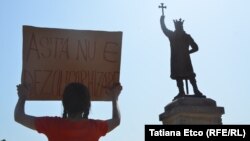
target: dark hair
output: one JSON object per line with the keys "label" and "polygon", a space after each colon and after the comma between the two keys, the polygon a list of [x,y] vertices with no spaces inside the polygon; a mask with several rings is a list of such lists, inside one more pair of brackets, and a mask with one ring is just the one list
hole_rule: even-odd
{"label": "dark hair", "polygon": [[74,82],[67,85],[64,90],[63,95],[62,103],[64,108],[63,117],[63,118],[67,118],[70,115],[78,114],[80,113],[84,113],[83,117],[86,118],[88,118],[90,108],[91,104],[90,100],[90,96],[88,88],[84,85],[80,83],[76,83]]}

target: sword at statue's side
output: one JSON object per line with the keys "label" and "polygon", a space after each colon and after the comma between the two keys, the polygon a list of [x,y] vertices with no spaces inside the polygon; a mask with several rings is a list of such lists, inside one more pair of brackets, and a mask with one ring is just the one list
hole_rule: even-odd
{"label": "sword at statue's side", "polygon": [[186,94],[188,95],[189,94],[188,83],[188,79],[185,79],[186,89]]}
{"label": "sword at statue's side", "polygon": [[165,6],[164,7],[164,3],[160,3],[162,4],[158,7],[162,9],[162,16],[164,16],[164,9],[168,8]]}

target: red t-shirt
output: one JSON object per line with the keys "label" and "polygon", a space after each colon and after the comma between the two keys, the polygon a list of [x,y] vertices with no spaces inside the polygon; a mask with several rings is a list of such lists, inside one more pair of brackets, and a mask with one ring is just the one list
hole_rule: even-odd
{"label": "red t-shirt", "polygon": [[39,117],[35,119],[35,125],[36,129],[39,133],[43,133],[47,136],[49,141],[98,141],[100,137],[105,135],[107,133],[108,129],[108,125],[106,121],[89,119],[87,120],[73,121],[66,119],[58,117]]}

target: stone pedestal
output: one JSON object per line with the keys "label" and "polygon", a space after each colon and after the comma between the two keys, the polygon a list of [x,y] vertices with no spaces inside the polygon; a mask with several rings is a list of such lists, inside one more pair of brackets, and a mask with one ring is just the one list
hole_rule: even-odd
{"label": "stone pedestal", "polygon": [[177,99],[168,104],[165,108],[165,112],[159,115],[160,121],[162,121],[164,125],[193,125],[197,124],[202,125],[209,125],[215,124],[219,125],[223,123],[221,117],[223,113],[224,115],[224,108],[222,107],[217,107],[216,103],[214,100],[207,98],[203,98],[190,96],[186,96]]}

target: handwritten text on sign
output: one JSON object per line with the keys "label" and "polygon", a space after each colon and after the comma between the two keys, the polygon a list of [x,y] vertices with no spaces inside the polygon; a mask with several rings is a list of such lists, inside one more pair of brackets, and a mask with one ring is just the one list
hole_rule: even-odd
{"label": "handwritten text on sign", "polygon": [[79,82],[85,84],[90,90],[92,100],[105,101],[110,99],[109,95],[105,93],[105,87],[110,86],[114,83],[119,82],[120,69],[121,51],[122,32],[109,32],[99,31],[77,30],[63,29],[41,28],[27,26],[23,26],[23,60],[22,83],[28,86],[29,92],[28,100],[60,100],[65,86],[71,82]]}

